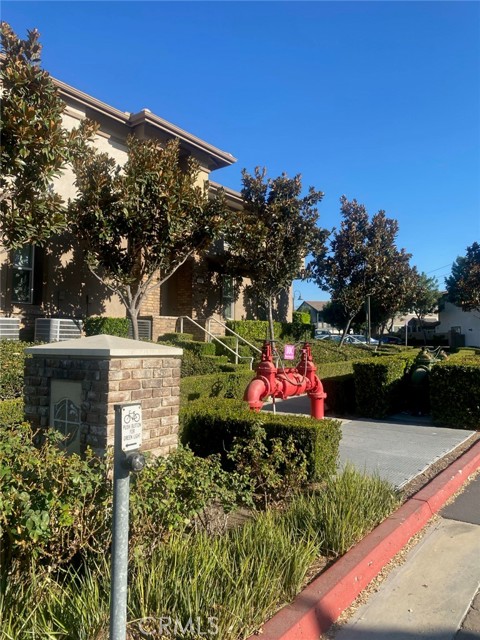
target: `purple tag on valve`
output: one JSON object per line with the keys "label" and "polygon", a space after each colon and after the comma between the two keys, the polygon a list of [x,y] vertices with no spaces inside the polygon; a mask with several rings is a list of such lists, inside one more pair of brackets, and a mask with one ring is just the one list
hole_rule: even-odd
{"label": "purple tag on valve", "polygon": [[290,344],[286,344],[284,347],[284,359],[287,360],[294,360],[295,358],[295,346]]}

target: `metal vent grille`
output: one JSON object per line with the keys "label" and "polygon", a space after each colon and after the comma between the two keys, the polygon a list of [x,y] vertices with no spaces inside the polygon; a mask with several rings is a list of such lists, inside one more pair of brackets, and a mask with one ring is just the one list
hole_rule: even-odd
{"label": "metal vent grille", "polygon": [[18,318],[5,318],[1,317],[0,320],[0,339],[7,340],[19,340],[20,322]]}
{"label": "metal vent grille", "polygon": [[55,342],[81,338],[82,332],[82,320],[63,318],[59,319],[51,318],[37,318],[35,322],[35,341],[48,342]]}
{"label": "metal vent grille", "polygon": [[[149,319],[138,319],[139,340],[152,340],[152,321]],[[132,324],[129,320],[129,331],[128,336],[133,339],[133,333]]]}

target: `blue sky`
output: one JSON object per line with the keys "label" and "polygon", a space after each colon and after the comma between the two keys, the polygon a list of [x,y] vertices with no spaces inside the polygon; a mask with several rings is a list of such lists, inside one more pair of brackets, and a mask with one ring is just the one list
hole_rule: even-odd
{"label": "blue sky", "polygon": [[[38,27],[43,45],[43,65],[54,76],[122,110],[134,112],[146,108],[237,157],[235,166],[212,173],[212,179],[234,189],[241,189],[241,169],[266,166],[270,176],[301,173],[305,187],[312,185],[326,194],[319,208],[321,226],[329,228],[340,225],[339,199],[342,194],[364,203],[371,215],[382,209],[400,223],[398,245],[413,254],[412,265],[438,278],[441,287],[453,261],[475,241],[480,241],[480,2],[221,2],[15,2],[2,0],[1,15],[23,37],[27,28]],[[295,282],[295,290],[310,301],[329,297],[313,284]]]}

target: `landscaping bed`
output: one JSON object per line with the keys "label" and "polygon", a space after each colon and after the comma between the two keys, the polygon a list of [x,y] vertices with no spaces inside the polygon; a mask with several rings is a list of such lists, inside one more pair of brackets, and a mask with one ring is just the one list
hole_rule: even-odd
{"label": "landscaping bed", "polygon": [[[225,362],[226,356],[201,355],[195,347],[187,351],[190,371],[212,366],[208,358],[223,358],[210,375],[185,376],[181,382],[183,438],[201,457],[184,447],[168,457],[149,461],[146,470],[132,478],[128,640],[151,638],[218,638],[236,640],[248,637],[317,575],[383,520],[405,499],[480,438],[478,433],[409,484],[401,495],[385,482],[348,469],[337,475],[335,471],[340,433],[338,421],[251,413],[242,408],[242,393],[254,373]],[[111,460],[68,456],[57,446],[58,438],[51,433],[40,447],[33,445],[33,433],[22,421],[21,370],[14,358],[22,357],[18,346],[8,348],[13,359],[1,375],[8,383],[0,408],[0,533],[2,540],[0,587],[0,627],[5,638],[62,638],[74,640],[108,640],[109,557],[111,522]],[[391,362],[369,352],[360,358],[356,347],[352,347],[360,374],[377,379],[384,403],[411,361],[413,352],[393,351]],[[336,405],[352,407],[344,398],[354,383],[352,360],[334,345],[335,362],[317,362],[330,398],[337,394]],[[459,363],[468,373],[477,363],[470,353]],[[160,620],[170,620],[169,634],[160,634]],[[220,366],[235,367],[223,373]],[[248,518],[231,515],[248,512]]]}

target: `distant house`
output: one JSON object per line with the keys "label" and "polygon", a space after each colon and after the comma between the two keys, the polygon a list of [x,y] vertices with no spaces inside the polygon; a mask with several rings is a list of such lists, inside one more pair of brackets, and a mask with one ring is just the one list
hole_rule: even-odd
{"label": "distant house", "polygon": [[[94,315],[125,317],[125,308],[118,297],[97,281],[87,268],[78,241],[74,238],[62,236],[52,239],[47,249],[30,245],[10,253],[0,246],[0,337],[4,324],[7,332],[20,325],[20,337],[32,339],[39,319],[71,319],[79,326],[82,319]],[[146,329],[145,335],[156,340],[160,334],[181,329],[195,334],[195,326],[180,319],[186,315],[214,333],[225,333],[217,321],[249,318],[243,295],[234,296],[233,279],[218,268],[217,259],[222,247],[214,246],[207,257],[192,256],[160,288],[151,292],[143,302],[140,315]],[[207,180],[211,195],[220,189],[220,185],[210,180],[211,173],[231,165],[236,161],[233,156],[156,115],[146,108],[135,114],[121,111],[58,80],[54,80],[61,97],[66,104],[63,119],[65,128],[70,129],[87,117],[97,122],[100,127],[93,143],[100,150],[106,152],[121,165],[127,160],[127,137],[131,135],[158,140],[162,144],[174,138],[179,140],[181,161],[185,163],[190,156],[196,159],[200,165],[199,186]],[[68,166],[54,185],[65,201],[76,196],[73,170]],[[226,203],[234,211],[242,210],[242,194],[225,187]],[[292,305],[290,300],[285,307],[282,319],[291,320]]]}
{"label": "distant house", "polygon": [[437,333],[447,334],[449,338],[449,344],[453,346],[469,346],[480,347],[480,311],[465,311],[453,304],[447,301],[443,302],[439,311],[439,317],[440,323],[436,330]]}
{"label": "distant house", "polygon": [[329,301],[303,301],[301,305],[296,309],[297,311],[310,314],[311,323],[314,324],[317,329],[334,329],[332,326],[324,322],[323,317],[323,308],[327,305]]}

